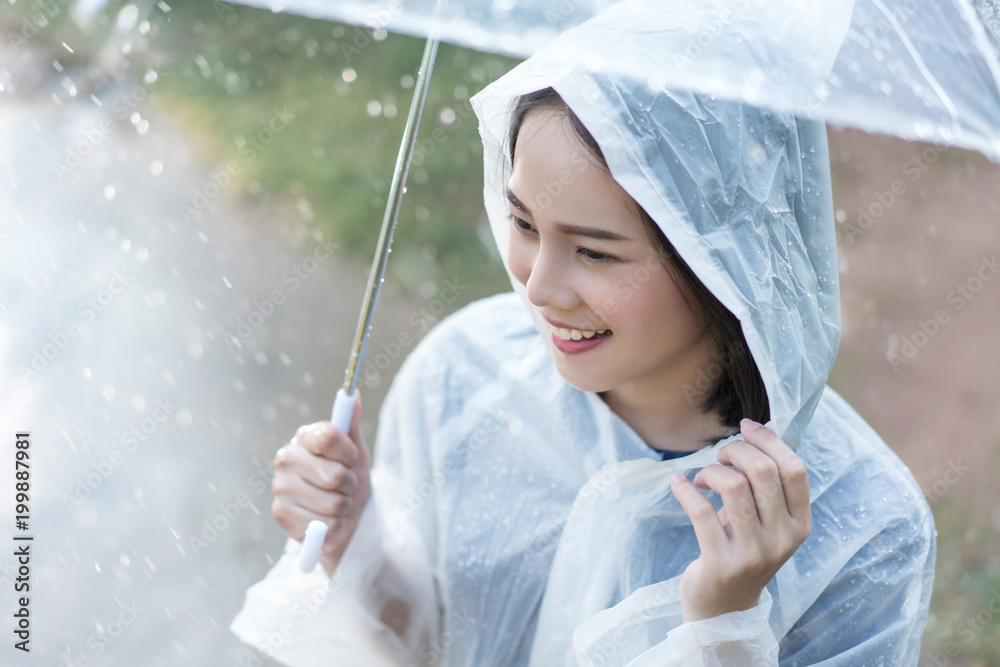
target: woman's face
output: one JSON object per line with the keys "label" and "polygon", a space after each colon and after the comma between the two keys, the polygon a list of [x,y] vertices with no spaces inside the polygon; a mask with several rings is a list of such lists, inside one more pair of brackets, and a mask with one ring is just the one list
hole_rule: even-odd
{"label": "woman's face", "polygon": [[655,390],[667,383],[678,387],[703,364],[707,354],[703,327],[697,322],[670,275],[664,269],[626,192],[596,161],[561,112],[543,108],[530,110],[520,128],[507,196],[511,227],[507,259],[514,277],[526,287],[527,297],[549,323],[550,345],[557,369],[568,382],[585,391],[604,392],[635,382],[635,388]]}

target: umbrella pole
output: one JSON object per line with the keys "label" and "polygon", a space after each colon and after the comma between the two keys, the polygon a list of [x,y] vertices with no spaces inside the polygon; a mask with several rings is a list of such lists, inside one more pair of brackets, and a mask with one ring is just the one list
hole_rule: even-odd
{"label": "umbrella pole", "polygon": [[[402,199],[406,179],[427,94],[427,87],[433,68],[439,40],[432,35],[426,43],[402,140],[378,243],[369,278],[343,385],[337,392],[331,416],[331,423],[344,434],[348,433],[353,414],[358,380],[358,372],[363,360],[371,330],[375,311],[382,284]],[[299,567],[302,572],[311,572],[315,567],[328,527],[320,521],[312,521],[307,529],[300,554]]]}

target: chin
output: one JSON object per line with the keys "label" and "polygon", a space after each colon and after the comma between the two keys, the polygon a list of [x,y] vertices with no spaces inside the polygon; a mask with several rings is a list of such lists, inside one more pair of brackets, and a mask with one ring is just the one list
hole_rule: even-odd
{"label": "chin", "polygon": [[612,389],[617,384],[605,378],[599,377],[597,374],[582,372],[578,369],[569,370],[564,368],[556,361],[556,368],[562,378],[569,384],[585,392],[601,393]]}

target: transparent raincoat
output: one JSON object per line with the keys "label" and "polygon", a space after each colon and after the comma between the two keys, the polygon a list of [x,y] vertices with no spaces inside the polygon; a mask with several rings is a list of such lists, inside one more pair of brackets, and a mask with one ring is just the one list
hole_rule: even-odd
{"label": "transparent raincoat", "polygon": [[[912,475],[870,427],[826,384],[840,339],[839,292],[826,134],[823,124],[694,93],[673,91],[606,71],[600,58],[566,60],[556,41],[473,98],[485,146],[485,205],[499,249],[506,250],[509,224],[503,193],[511,170],[505,141],[514,96],[553,86],[595,137],[617,182],[648,212],[702,282],[737,316],[768,391],[772,427],[808,466],[813,528],[809,537],[767,585],[756,608],[684,624],[678,592],[680,575],[700,552],[690,521],[671,493],[670,478],[715,463],[719,444],[665,461],[596,395],[570,386],[554,368],[543,320],[512,277],[515,292],[472,303],[434,328],[404,363],[382,408],[372,472],[373,492],[357,531],[332,578],[318,570],[305,576],[294,567],[299,544],[289,539],[285,554],[263,580],[252,587],[232,628],[244,641],[290,665],[613,666],[718,665],[915,665],[929,604],[936,552],[932,515]],[[591,21],[559,38],[593,40],[595,54],[635,47]],[[402,608],[407,621],[400,637],[382,619]],[[672,33],[645,35],[634,25],[634,41],[671,38]],[[748,58],[758,57],[754,44],[744,43]]]}

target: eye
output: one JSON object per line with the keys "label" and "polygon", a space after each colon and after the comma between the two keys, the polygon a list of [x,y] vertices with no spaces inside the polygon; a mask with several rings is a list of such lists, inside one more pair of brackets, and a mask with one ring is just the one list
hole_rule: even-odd
{"label": "eye", "polygon": [[524,233],[533,233],[534,230],[530,223],[518,217],[512,213],[509,213],[508,215],[515,228]]}
{"label": "eye", "polygon": [[585,248],[579,248],[578,253],[589,261],[597,263],[606,263],[620,261],[616,257]]}

